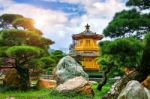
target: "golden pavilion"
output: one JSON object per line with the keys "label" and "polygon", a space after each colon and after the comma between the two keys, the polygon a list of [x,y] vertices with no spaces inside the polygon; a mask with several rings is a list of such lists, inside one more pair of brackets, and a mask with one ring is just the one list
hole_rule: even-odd
{"label": "golden pavilion", "polygon": [[91,31],[90,30],[90,26],[88,24],[85,26],[85,30],[82,32],[81,33],[72,35],[73,43],[72,45],[71,43],[70,50],[69,54],[73,57],[78,56],[80,56],[80,60],[79,60],[82,65],[85,71],[86,70],[98,70],[100,69],[98,64],[96,63],[96,59],[99,55],[99,48],[97,42],[97,41],[102,39],[103,37],[103,35],[97,34]]}

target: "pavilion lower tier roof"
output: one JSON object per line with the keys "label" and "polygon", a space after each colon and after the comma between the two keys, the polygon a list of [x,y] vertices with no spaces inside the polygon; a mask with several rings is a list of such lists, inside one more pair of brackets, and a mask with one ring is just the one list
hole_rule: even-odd
{"label": "pavilion lower tier roof", "polygon": [[89,57],[95,57],[99,56],[97,53],[93,52],[80,52],[74,51],[70,51],[69,54],[71,56],[76,56],[80,55],[78,56]]}

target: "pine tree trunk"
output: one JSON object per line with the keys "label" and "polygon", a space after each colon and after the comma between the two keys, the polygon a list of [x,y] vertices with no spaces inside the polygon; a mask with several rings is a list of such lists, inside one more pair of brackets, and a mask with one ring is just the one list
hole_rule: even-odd
{"label": "pine tree trunk", "polygon": [[27,90],[28,89],[30,85],[29,76],[29,69],[25,68],[22,68],[18,67],[16,68],[20,76],[21,80],[20,84],[21,82],[20,87],[20,89],[23,90]]}
{"label": "pine tree trunk", "polygon": [[100,92],[101,91],[103,86],[106,84],[107,80],[107,73],[105,72],[104,71],[103,76],[101,84],[100,82],[97,88]]}
{"label": "pine tree trunk", "polygon": [[110,71],[112,67],[111,65],[109,66],[104,70],[103,74],[103,78],[101,84],[100,82],[97,88],[100,92],[101,91],[103,86],[107,83],[107,75]]}

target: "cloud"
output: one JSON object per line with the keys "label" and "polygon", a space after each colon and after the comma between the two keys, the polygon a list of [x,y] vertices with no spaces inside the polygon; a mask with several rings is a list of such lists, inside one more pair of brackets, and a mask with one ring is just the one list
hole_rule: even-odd
{"label": "cloud", "polygon": [[0,0],[0,10],[0,14],[9,13],[21,14],[22,15],[26,17],[29,17],[34,19],[36,23],[35,26],[41,30],[44,34],[44,36],[51,39],[55,41],[55,44],[51,46],[52,48],[57,49],[64,49],[69,48],[69,43],[70,45],[72,41],[71,38],[72,34],[76,34],[81,32],[84,30],[84,26],[88,23],[91,25],[91,29],[93,32],[97,32],[98,34],[102,34],[103,29],[105,28],[112,19],[115,13],[125,8],[125,4],[120,0],[74,0],[42,0],[40,1],[47,2],[61,2],[75,4],[80,4],[82,9],[78,9],[81,10],[85,10],[86,13],[82,15],[78,15],[78,14],[73,17],[72,17],[70,13],[65,12],[58,10],[46,9],[39,7],[35,6],[32,4],[19,3],[15,2],[12,0]]}
{"label": "cloud", "polygon": [[0,0],[0,8],[6,8],[10,6],[12,3],[13,5],[13,1],[11,0]]}
{"label": "cloud", "polygon": [[119,4],[117,0],[109,0],[103,3],[97,2],[93,4],[93,7],[97,10],[93,11],[95,10],[90,11],[89,9],[89,13],[95,12],[95,14],[100,13],[102,17],[110,17],[111,18],[115,13],[120,11],[124,9],[125,7],[124,3],[122,3],[120,2]]}

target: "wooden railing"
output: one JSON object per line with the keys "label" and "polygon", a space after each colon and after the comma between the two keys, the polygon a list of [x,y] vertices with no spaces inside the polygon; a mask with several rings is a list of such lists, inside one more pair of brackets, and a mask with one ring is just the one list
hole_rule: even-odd
{"label": "wooden railing", "polygon": [[1,65],[0,70],[3,69],[14,68],[16,67],[13,66],[2,66]]}
{"label": "wooden railing", "polygon": [[41,74],[40,77],[40,78],[47,79],[52,79],[52,75]]}

